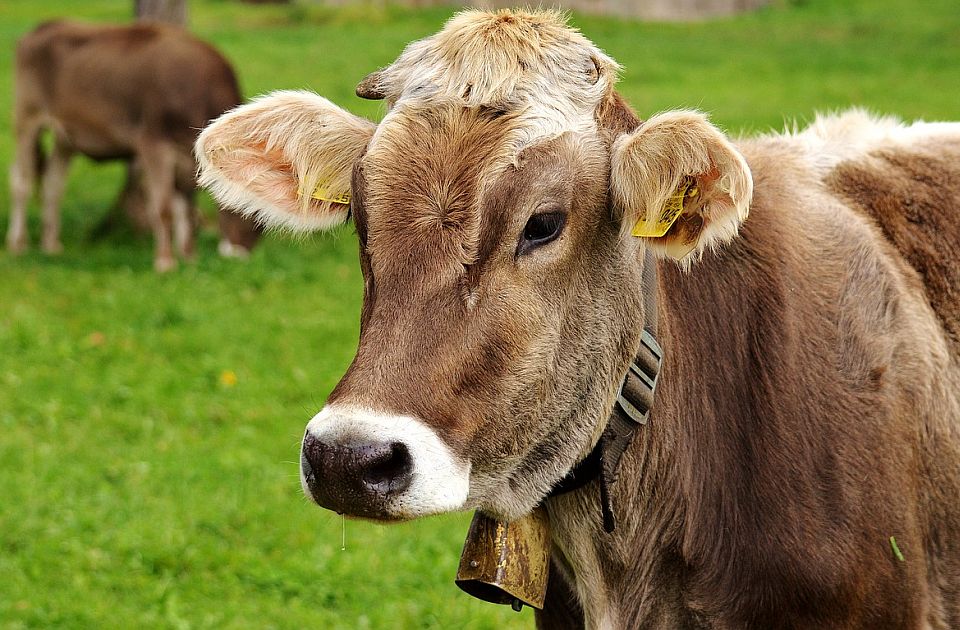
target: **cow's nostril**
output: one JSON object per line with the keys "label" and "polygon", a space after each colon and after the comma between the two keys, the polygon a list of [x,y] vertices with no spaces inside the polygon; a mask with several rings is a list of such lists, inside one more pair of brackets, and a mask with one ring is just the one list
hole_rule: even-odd
{"label": "cow's nostril", "polygon": [[305,447],[301,451],[300,463],[301,469],[303,476],[309,483],[314,477],[313,469],[307,456]]}
{"label": "cow's nostril", "polygon": [[412,463],[407,446],[399,442],[392,443],[373,447],[376,452],[367,462],[363,476],[363,480],[366,486],[375,492],[386,494],[386,493],[400,491],[409,486],[412,470]]}
{"label": "cow's nostril", "polygon": [[308,478],[313,477],[315,470],[320,471],[323,467],[323,460],[325,453],[325,449],[324,444],[308,432],[304,437],[301,452],[301,466],[304,476]]}

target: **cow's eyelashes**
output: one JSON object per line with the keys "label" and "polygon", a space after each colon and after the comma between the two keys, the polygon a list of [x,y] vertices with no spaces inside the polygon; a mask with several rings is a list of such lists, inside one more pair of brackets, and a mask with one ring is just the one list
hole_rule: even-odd
{"label": "cow's eyelashes", "polygon": [[519,256],[527,253],[558,238],[562,232],[566,221],[566,213],[559,211],[552,211],[534,214],[528,220],[523,230],[517,249],[516,255]]}

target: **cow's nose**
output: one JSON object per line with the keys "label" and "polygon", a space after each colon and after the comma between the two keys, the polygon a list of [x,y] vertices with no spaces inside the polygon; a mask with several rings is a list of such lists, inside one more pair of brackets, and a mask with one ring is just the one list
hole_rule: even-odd
{"label": "cow's nose", "polygon": [[328,443],[307,432],[303,441],[301,453],[301,466],[303,475],[312,498],[321,506],[348,515],[372,518],[388,518],[385,509],[388,498],[405,490],[411,485],[413,465],[407,446],[400,442],[346,442]]}

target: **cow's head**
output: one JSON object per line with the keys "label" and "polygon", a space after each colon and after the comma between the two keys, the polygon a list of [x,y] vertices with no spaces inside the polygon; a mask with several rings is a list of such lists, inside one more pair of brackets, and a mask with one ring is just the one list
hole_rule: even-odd
{"label": "cow's head", "polygon": [[[645,247],[688,260],[733,236],[746,214],[753,185],[745,161],[720,132],[695,112],[666,113],[641,124],[613,90],[618,65],[554,13],[467,12],[454,17],[439,34],[411,44],[394,64],[362,81],[357,93],[387,100],[389,111],[379,125],[354,116],[316,95],[279,91],[222,116],[201,135],[197,148],[204,183],[222,200],[266,222],[304,230],[320,230],[354,218],[365,287],[359,345],[355,359],[321,411],[309,422],[302,446],[302,478],[307,494],[326,508],[353,515],[386,521],[473,507],[509,519],[530,511],[597,441],[638,342],[644,318],[641,278]],[[655,226],[676,191],[687,190],[680,217],[662,237],[640,239],[630,235],[635,225]]]}
{"label": "cow's head", "polygon": [[262,236],[263,228],[261,222],[252,217],[243,215],[221,207],[218,213],[218,220],[221,238],[217,249],[221,255],[228,258],[247,258]]}

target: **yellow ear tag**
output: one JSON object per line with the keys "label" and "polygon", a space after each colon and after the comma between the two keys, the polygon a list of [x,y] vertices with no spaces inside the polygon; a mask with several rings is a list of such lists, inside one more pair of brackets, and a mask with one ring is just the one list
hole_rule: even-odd
{"label": "yellow ear tag", "polygon": [[[345,191],[337,193],[331,191],[328,187],[328,182],[322,180],[317,186],[311,197],[318,200],[343,205],[349,205],[351,197],[349,191]],[[297,193],[298,197],[303,196],[303,188],[298,188]]]}
{"label": "yellow ear tag", "polygon": [[658,217],[654,218],[641,217],[632,229],[631,234],[636,237],[643,237],[656,238],[664,236],[674,224],[681,214],[686,200],[697,196],[699,192],[698,188],[695,184],[695,179],[687,176],[680,184],[673,195],[667,199]]}

